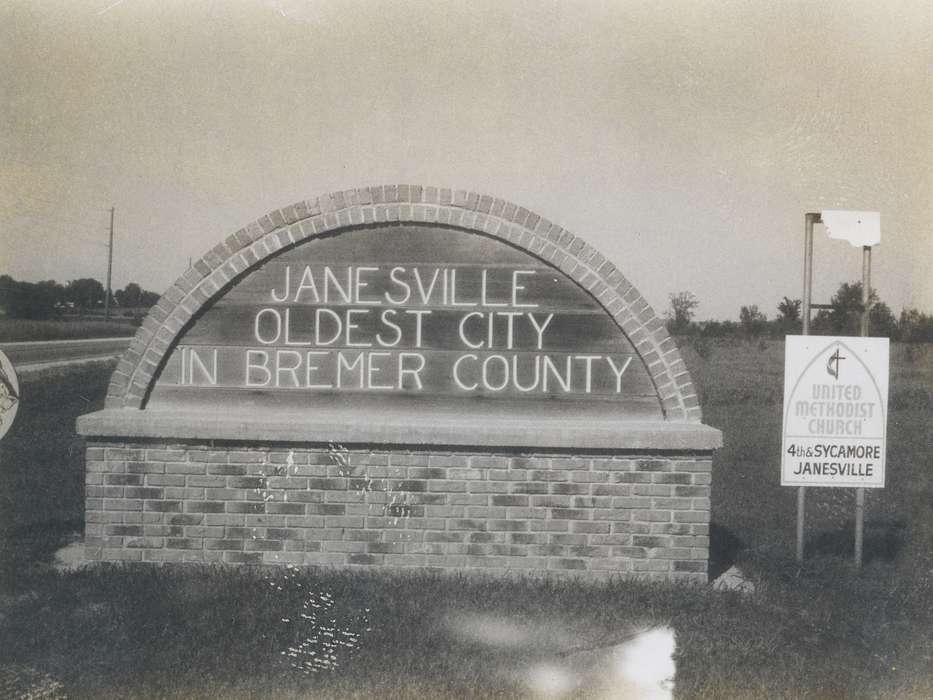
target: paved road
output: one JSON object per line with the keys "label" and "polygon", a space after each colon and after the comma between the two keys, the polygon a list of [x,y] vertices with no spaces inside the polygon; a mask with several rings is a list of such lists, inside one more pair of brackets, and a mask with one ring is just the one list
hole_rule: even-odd
{"label": "paved road", "polygon": [[129,345],[131,338],[108,338],[100,339],[30,342],[8,343],[0,343],[0,348],[9,358],[18,371],[51,364],[60,365],[119,356]]}

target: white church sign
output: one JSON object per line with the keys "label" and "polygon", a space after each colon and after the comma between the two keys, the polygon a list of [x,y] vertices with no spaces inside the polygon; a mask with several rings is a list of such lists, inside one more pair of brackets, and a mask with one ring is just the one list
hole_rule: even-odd
{"label": "white church sign", "polygon": [[886,425],[889,370],[889,340],[885,338],[807,336],[786,336],[781,485],[787,486],[852,487],[883,488],[885,484]]}

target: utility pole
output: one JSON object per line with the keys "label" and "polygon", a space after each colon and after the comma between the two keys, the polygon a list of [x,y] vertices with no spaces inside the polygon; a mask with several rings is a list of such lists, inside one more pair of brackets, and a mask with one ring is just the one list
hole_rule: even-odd
{"label": "utility pole", "polygon": [[110,316],[111,279],[113,252],[114,220],[115,206],[110,209],[110,227],[109,234],[108,257],[107,280],[107,284],[104,309],[105,315],[105,320],[109,320]]}

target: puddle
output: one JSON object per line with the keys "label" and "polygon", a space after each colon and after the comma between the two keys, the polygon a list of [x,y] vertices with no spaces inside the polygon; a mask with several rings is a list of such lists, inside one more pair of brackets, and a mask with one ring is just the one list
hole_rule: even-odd
{"label": "puddle", "polygon": [[449,617],[446,621],[446,625],[452,636],[460,641],[500,648],[512,648],[521,647],[529,644],[532,637],[530,629],[520,623],[505,621],[497,616],[475,614],[471,615],[466,614]]}
{"label": "puddle", "polygon": [[674,690],[676,638],[674,630],[668,626],[645,627],[620,631],[614,635],[603,635],[598,642],[588,639],[585,631],[574,631],[562,623],[536,623],[493,614],[458,613],[449,615],[443,622],[448,634],[456,641],[487,647],[495,652],[499,661],[499,674],[524,688],[535,698],[557,699],[581,696],[603,700],[672,700]]}

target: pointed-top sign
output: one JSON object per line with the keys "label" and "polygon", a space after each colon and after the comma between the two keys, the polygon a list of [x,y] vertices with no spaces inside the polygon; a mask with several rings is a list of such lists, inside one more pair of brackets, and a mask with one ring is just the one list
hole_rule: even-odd
{"label": "pointed-top sign", "polygon": [[781,484],[787,486],[885,487],[884,473],[888,378],[889,340],[884,338],[831,337],[821,336],[786,336],[782,469]]}
{"label": "pointed-top sign", "polygon": [[880,227],[880,212],[868,211],[838,210],[825,210],[821,212],[822,223],[827,227],[829,238],[847,241],[855,247],[873,246],[879,244],[881,236]]}

